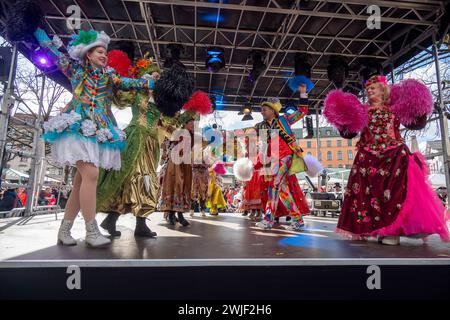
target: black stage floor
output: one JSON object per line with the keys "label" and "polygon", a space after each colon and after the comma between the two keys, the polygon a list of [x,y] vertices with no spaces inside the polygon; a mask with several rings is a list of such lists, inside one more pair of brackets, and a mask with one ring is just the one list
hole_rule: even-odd
{"label": "black stage floor", "polygon": [[[387,246],[376,243],[346,240],[335,234],[336,218],[306,217],[307,229],[303,232],[292,232],[285,229],[287,225],[283,224],[270,231],[262,231],[255,228],[254,223],[238,214],[222,214],[217,217],[188,217],[191,225],[185,228],[168,226],[160,213],[155,213],[148,224],[159,236],[151,239],[135,238],[133,234],[135,219],[129,215],[121,217],[118,222],[118,229],[123,232],[121,237],[113,240],[112,246],[102,249],[91,249],[84,245],[84,222],[78,217],[72,232],[79,245],[72,247],[56,246],[56,234],[62,215],[56,221],[54,215],[45,215],[28,218],[0,219],[0,299],[226,299],[384,299],[429,298],[450,299],[450,244],[441,243],[438,237],[432,236],[425,244],[420,240],[402,238],[400,246]],[[82,280],[80,289],[69,289],[68,284],[74,267],[81,270]],[[369,283],[374,269],[381,274],[379,288],[372,288]],[[97,218],[100,222],[105,215],[101,214]]]}
{"label": "black stage floor", "polygon": [[[287,224],[282,223],[277,227],[269,231],[257,230],[254,223],[239,214],[222,214],[216,217],[208,216],[203,218],[196,214],[194,218],[187,217],[191,224],[189,227],[171,227],[164,221],[161,213],[154,213],[148,222],[152,230],[158,233],[158,237],[149,239],[135,238],[133,234],[135,218],[130,215],[122,216],[118,221],[118,228],[122,233],[122,237],[113,239],[112,245],[104,249],[87,248],[84,244],[84,227],[82,218],[77,218],[73,231],[74,237],[78,239],[78,245],[73,247],[64,247],[56,245],[56,236],[62,213],[56,221],[54,215],[43,215],[30,218],[13,218],[0,220],[0,261],[11,260],[83,260],[88,259],[103,260],[118,259],[122,260],[171,259],[373,259],[381,258],[394,259],[450,259],[450,244],[441,243],[438,237],[433,236],[425,243],[421,240],[402,238],[400,246],[388,246],[370,242],[350,241],[334,233],[337,219],[306,216],[307,229],[303,232],[286,231]],[[97,220],[101,221],[104,215],[99,213]]]}

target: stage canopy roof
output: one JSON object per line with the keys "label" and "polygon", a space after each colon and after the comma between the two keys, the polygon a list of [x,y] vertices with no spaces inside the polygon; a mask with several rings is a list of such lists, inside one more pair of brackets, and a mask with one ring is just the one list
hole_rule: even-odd
{"label": "stage canopy roof", "polygon": [[[69,5],[78,5],[81,9],[82,27],[103,30],[111,36],[113,44],[119,40],[131,40],[135,42],[137,56],[149,51],[161,65],[164,60],[167,45],[176,42],[184,45],[185,49],[182,61],[195,76],[196,87],[216,96],[219,108],[233,110],[239,108],[247,101],[257,104],[267,97],[278,96],[284,104],[294,97],[287,85],[287,81],[294,71],[294,56],[296,52],[310,53],[312,60],[312,76],[315,87],[310,94],[311,102],[310,109],[320,105],[326,93],[334,87],[327,77],[328,58],[332,55],[339,55],[346,58],[350,66],[349,87],[360,88],[358,70],[362,59],[374,58],[382,62],[386,72],[400,65],[432,44],[432,34],[436,33],[438,39],[447,32],[450,19],[448,2],[428,0],[391,1],[373,0],[309,0],[295,1],[273,0],[246,0],[195,1],[173,0],[156,1],[140,0],[37,0],[45,13],[45,28],[51,34],[58,34],[66,43],[71,32],[66,25],[66,18],[71,15],[65,11]],[[212,46],[224,47],[226,67],[217,73],[211,73],[205,68],[206,50]],[[253,85],[246,79],[253,66],[248,56],[252,50],[263,50],[266,54],[265,62],[267,68]],[[381,13],[381,29],[371,29],[367,27],[369,5],[378,5]],[[15,0],[0,0],[2,12],[0,21],[4,24],[7,7],[13,4]],[[69,85],[60,73],[50,75],[59,82]],[[28,56],[27,48],[20,46],[21,52]]]}

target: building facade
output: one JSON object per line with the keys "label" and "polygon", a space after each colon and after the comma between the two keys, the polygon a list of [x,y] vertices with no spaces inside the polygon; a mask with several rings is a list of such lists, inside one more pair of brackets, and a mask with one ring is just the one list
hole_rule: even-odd
{"label": "building facade", "polygon": [[342,138],[337,130],[332,127],[319,128],[319,135],[320,141],[319,150],[319,154],[317,154],[317,129],[314,129],[314,137],[305,140],[306,133],[306,129],[293,129],[297,139],[305,154],[310,154],[319,160],[325,168],[343,168],[350,169],[353,163],[354,158],[356,154],[356,144],[359,138],[359,137],[350,140]]}

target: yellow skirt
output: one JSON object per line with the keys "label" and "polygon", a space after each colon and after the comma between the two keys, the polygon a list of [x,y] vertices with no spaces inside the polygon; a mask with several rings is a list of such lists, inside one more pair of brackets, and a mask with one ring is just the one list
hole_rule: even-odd
{"label": "yellow skirt", "polygon": [[214,179],[212,179],[209,184],[209,198],[206,204],[206,207],[210,209],[210,213],[212,214],[216,214],[218,210],[222,208],[226,208],[226,202],[222,192],[219,186],[215,183]]}

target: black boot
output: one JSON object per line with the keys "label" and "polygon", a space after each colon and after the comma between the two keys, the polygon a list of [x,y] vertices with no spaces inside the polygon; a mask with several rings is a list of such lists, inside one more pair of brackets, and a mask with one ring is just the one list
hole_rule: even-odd
{"label": "black boot", "polygon": [[136,225],[134,235],[136,237],[154,237],[158,234],[157,233],[150,230],[146,224],[146,218],[144,217],[136,217]]}
{"label": "black boot", "polygon": [[108,232],[111,236],[115,237],[119,237],[121,236],[121,232],[116,230],[116,224],[117,220],[120,215],[120,214],[112,212],[110,212],[100,225],[100,226]]}
{"label": "black boot", "polygon": [[168,217],[168,221],[170,225],[175,225],[176,220],[175,215],[175,213],[173,212],[169,212]]}
{"label": "black boot", "polygon": [[290,222],[291,220],[291,216],[287,216],[286,218],[286,222]]}
{"label": "black boot", "polygon": [[246,209],[242,215],[243,216],[247,216],[248,215],[248,211]]}
{"label": "black boot", "polygon": [[184,218],[184,217],[182,212],[179,212],[178,215],[178,221],[182,226],[186,227],[187,226],[191,224]]}

